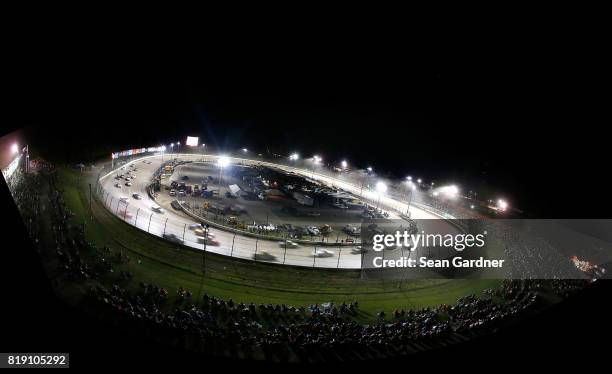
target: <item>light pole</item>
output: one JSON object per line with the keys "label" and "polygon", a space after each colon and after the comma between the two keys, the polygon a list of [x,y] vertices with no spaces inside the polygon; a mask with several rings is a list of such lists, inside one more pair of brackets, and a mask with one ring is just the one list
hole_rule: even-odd
{"label": "light pole", "polygon": [[313,162],[312,177],[314,180],[315,169],[316,165],[322,161],[322,160],[318,155],[314,155],[313,158]]}
{"label": "light pole", "polygon": [[29,152],[29,147],[27,144],[25,147],[26,165],[26,173],[29,173],[30,168],[29,163],[29,157],[30,159]]}
{"label": "light pole", "polygon": [[367,167],[367,174],[365,171],[362,180],[360,192],[360,196],[362,197],[363,190],[365,182],[366,176],[367,175],[369,175],[372,171],[373,170],[372,167]]}
{"label": "light pole", "polygon": [[219,195],[221,196],[222,174],[223,168],[228,166],[230,162],[230,159],[226,156],[220,156],[218,159],[218,165],[220,169],[219,178]]}
{"label": "light pole", "polygon": [[409,210],[412,198],[413,192],[416,188],[416,185],[411,181],[411,177],[407,177],[408,181],[407,182],[407,189],[406,193],[408,201],[408,203],[406,213],[407,216],[410,216]]}
{"label": "light pole", "polygon": [[384,182],[380,181],[376,183],[376,189],[378,193],[378,200],[376,209],[379,210],[382,193],[383,195],[386,190],[387,190],[387,186]]}
{"label": "light pole", "polygon": [[204,234],[204,238],[203,243],[204,241],[203,252],[203,273],[205,276],[206,272],[206,250],[208,235],[209,225],[207,224],[205,224],[203,228]]}

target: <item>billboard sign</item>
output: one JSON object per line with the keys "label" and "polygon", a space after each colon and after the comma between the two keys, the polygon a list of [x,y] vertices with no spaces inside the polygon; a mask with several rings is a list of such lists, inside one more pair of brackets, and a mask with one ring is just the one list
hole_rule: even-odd
{"label": "billboard sign", "polygon": [[189,146],[193,146],[197,147],[199,143],[199,137],[194,137],[188,136],[186,141],[186,145]]}

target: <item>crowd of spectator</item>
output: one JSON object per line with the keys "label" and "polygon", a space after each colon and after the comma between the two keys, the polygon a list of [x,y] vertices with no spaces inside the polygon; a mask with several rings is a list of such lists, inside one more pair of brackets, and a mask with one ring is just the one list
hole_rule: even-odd
{"label": "crowd of spectator", "polygon": [[544,239],[521,230],[514,229],[505,222],[490,221],[486,226],[489,236],[494,239],[502,246],[507,263],[506,269],[508,278],[515,279],[580,279],[586,277],[572,263],[568,257],[561,254],[561,252]]}
{"label": "crowd of spectator", "polygon": [[[368,325],[357,321],[361,313],[357,302],[338,304],[331,303],[297,307],[291,305],[242,303],[206,295],[197,300],[190,290],[180,287],[176,291],[177,303],[169,305],[171,290],[149,283],[140,282],[136,292],[120,285],[132,281],[132,274],[123,270],[111,286],[105,286],[101,276],[114,271],[114,263],[130,263],[130,257],[120,252],[113,253],[108,247],[99,248],[87,241],[85,236],[86,224],[80,225],[72,223],[73,215],[67,207],[52,167],[44,167],[44,173],[20,176],[19,187],[12,191],[19,210],[29,226],[31,235],[36,235],[41,204],[39,191],[43,186],[41,175],[47,176],[49,203],[48,208],[57,257],[65,277],[73,281],[88,282],[91,291],[89,301],[110,316],[111,320],[142,328],[160,338],[171,337],[170,341],[180,341],[193,347],[220,354],[236,354],[285,360],[296,357],[305,359],[315,353],[323,357],[350,355],[361,357],[379,357],[384,354],[398,354],[408,351],[416,343],[498,327],[537,304],[539,292],[545,289],[564,297],[584,287],[587,281],[506,280],[500,288],[486,290],[481,296],[470,295],[460,298],[454,305],[442,305],[416,310],[395,310],[388,315],[383,310],[379,313],[377,322]],[[529,250],[531,243],[523,243],[521,256],[527,256],[525,261],[549,261],[562,266],[545,247],[537,252]],[[513,246],[506,249],[508,256],[516,256]],[[520,238],[513,237],[508,240],[520,242]],[[519,269],[528,274],[529,269]]]}
{"label": "crowd of spectator", "polygon": [[424,339],[441,338],[454,334],[463,334],[488,328],[495,328],[512,318],[517,316],[537,303],[538,293],[544,288],[564,289],[567,293],[585,287],[585,281],[566,282],[558,281],[508,280],[498,289],[485,290],[481,296],[471,295],[460,298],[455,305],[444,305],[418,310],[394,310],[388,318],[383,312],[379,313],[379,322],[367,326],[354,320],[359,310],[356,302],[337,306],[333,304],[313,305],[307,308],[268,304],[245,304],[204,295],[200,302],[187,298],[185,303],[168,311],[162,306],[167,298],[167,291],[151,285],[141,285],[141,292],[134,295],[115,285],[109,289],[99,286],[91,289],[95,300],[104,304],[109,311],[154,327],[161,331],[185,332],[198,338],[207,348],[215,344],[225,352],[247,349],[251,354],[254,350],[284,358],[294,355],[300,356],[312,353],[333,351],[335,355],[351,352],[366,357],[382,352],[402,352],[407,347]]}

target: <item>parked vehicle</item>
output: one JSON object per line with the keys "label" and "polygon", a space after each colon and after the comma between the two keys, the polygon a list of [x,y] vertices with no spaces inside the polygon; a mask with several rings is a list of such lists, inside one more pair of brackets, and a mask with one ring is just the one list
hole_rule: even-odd
{"label": "parked vehicle", "polygon": [[333,230],[330,225],[326,224],[324,224],[324,225],[320,227],[320,231],[323,235],[327,235],[334,231]]}
{"label": "parked vehicle", "polygon": [[315,236],[317,236],[321,234],[320,229],[315,226],[307,226],[306,229],[307,229],[309,234]]}
{"label": "parked vehicle", "polygon": [[343,227],[342,231],[349,235],[353,236],[357,236],[361,235],[361,227],[358,225],[347,225]]}

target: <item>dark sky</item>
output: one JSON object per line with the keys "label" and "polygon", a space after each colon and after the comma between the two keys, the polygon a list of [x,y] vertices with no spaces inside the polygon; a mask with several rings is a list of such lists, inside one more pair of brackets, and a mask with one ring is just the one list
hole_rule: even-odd
{"label": "dark sky", "polygon": [[607,169],[609,139],[599,127],[604,100],[598,89],[601,85],[601,57],[581,44],[575,48],[586,49],[579,59],[567,57],[567,46],[535,43],[522,46],[488,44],[488,48],[442,49],[436,55],[409,53],[397,46],[381,44],[372,49],[328,47],[304,49],[261,48],[254,45],[214,52],[203,49],[198,53],[187,55],[177,49],[131,48],[130,44],[116,48],[62,49],[14,64],[8,89],[11,94],[9,129],[37,125],[35,140],[41,150],[62,144],[62,152],[67,158],[92,157],[101,148],[104,152],[135,146],[148,146],[196,135],[221,148],[239,148],[286,153],[296,150],[305,156],[320,153],[327,162],[345,159],[360,167],[369,165],[400,177],[408,174],[442,182],[449,181],[471,188],[499,192],[521,208],[544,215],[570,214],[559,202],[589,193],[589,187],[602,182],[602,170]]}

